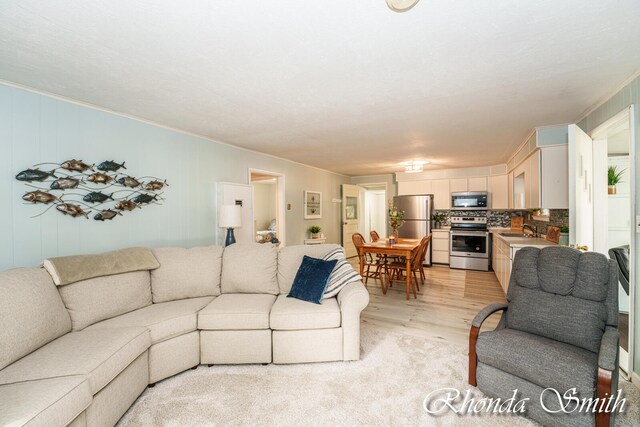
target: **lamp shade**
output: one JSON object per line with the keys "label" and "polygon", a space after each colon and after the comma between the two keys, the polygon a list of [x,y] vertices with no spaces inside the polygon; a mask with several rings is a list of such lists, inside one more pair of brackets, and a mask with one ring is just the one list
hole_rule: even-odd
{"label": "lamp shade", "polygon": [[222,228],[233,228],[240,227],[242,222],[241,220],[242,214],[242,207],[238,205],[222,205],[219,210],[218,221],[218,226]]}

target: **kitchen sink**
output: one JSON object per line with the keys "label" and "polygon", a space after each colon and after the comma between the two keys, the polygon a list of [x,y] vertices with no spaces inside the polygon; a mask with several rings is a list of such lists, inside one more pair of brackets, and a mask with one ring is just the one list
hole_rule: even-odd
{"label": "kitchen sink", "polygon": [[533,238],[534,236],[530,234],[520,233],[498,233],[501,235],[505,237],[510,237],[529,238]]}

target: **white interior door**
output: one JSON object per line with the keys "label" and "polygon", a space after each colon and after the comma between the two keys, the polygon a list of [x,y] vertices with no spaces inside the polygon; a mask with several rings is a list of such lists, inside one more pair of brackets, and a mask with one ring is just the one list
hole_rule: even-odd
{"label": "white interior door", "polygon": [[593,250],[594,238],[594,215],[593,182],[594,169],[593,162],[593,140],[575,124],[569,126],[569,151],[570,207],[569,211],[570,243],[587,246],[589,250]]}
{"label": "white interior door", "polygon": [[360,227],[362,212],[362,196],[361,192],[362,188],[356,185],[342,184],[342,243],[347,257],[352,257],[358,255],[352,240],[352,235],[360,231]]}

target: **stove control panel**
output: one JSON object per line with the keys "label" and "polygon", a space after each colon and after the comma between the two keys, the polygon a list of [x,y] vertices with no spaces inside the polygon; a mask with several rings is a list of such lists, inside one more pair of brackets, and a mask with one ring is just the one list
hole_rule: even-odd
{"label": "stove control panel", "polygon": [[476,224],[478,225],[487,224],[487,218],[485,217],[451,217],[451,223],[454,224]]}

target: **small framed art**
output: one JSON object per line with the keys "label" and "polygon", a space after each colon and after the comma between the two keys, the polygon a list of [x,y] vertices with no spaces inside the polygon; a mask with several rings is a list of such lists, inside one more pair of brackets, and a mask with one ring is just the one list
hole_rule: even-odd
{"label": "small framed art", "polygon": [[318,191],[304,190],[304,219],[320,219],[322,216],[322,193]]}

